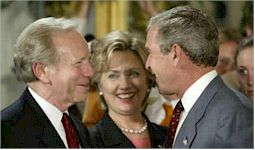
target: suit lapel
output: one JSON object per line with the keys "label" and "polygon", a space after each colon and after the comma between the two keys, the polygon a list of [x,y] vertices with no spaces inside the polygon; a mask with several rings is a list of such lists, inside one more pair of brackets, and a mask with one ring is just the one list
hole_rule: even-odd
{"label": "suit lapel", "polygon": [[41,137],[38,137],[39,143],[44,143],[42,144],[47,146],[45,147],[54,148],[65,148],[65,146],[61,138],[58,134],[54,127],[46,115],[37,103],[29,92],[28,89],[26,89],[25,94],[25,100],[27,100],[29,105],[34,113],[35,117],[36,116],[35,120],[37,120],[37,124],[35,124],[35,129],[36,127],[39,133],[40,133]]}
{"label": "suit lapel", "polygon": [[151,147],[154,148],[161,148],[163,147],[163,143],[165,142],[163,142],[165,139],[166,134],[164,134],[168,132],[167,126],[165,129],[165,133],[164,130],[161,129],[149,121],[149,119],[144,114],[142,115],[146,118],[148,125],[149,134],[151,141]]}
{"label": "suit lapel", "polygon": [[219,76],[218,76],[214,79],[213,79],[202,93],[190,111],[184,122],[176,138],[176,140],[173,146],[173,148],[190,148],[195,137],[196,137],[197,131],[197,124],[203,117],[205,113],[207,107],[210,102],[217,91],[224,85],[222,80],[221,80]]}
{"label": "suit lapel", "polygon": [[106,148],[135,148],[134,146],[129,139],[125,136],[123,134],[119,128],[117,126],[111,119],[107,112],[106,113],[100,125],[99,129],[103,129],[101,130],[100,130],[102,141],[104,141],[105,147]]}
{"label": "suit lapel", "polygon": [[71,119],[74,125],[77,132],[79,138],[80,144],[82,148],[86,148],[87,146],[87,148],[92,147],[89,144],[88,140],[89,140],[88,132],[86,126],[81,123],[76,117],[76,116],[71,113],[69,113]]}

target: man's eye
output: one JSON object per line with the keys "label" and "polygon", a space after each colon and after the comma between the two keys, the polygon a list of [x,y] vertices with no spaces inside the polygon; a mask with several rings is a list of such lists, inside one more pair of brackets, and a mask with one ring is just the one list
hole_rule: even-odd
{"label": "man's eye", "polygon": [[77,63],[76,61],[74,65],[79,65],[83,62],[81,61],[77,61]]}
{"label": "man's eye", "polygon": [[130,76],[133,77],[137,77],[141,74],[139,72],[135,71],[134,71],[130,73]]}

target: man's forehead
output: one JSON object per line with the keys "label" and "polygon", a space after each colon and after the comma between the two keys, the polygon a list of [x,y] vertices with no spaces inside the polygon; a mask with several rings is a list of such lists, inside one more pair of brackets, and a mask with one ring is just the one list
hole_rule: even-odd
{"label": "man's forehead", "polygon": [[147,38],[146,43],[147,45],[147,42],[151,42],[151,40],[154,40],[156,38],[157,32],[158,31],[157,28],[158,27],[152,26],[148,29],[147,36]]}
{"label": "man's forehead", "polygon": [[154,25],[153,25],[148,29],[148,33],[151,34],[156,35],[158,31],[158,26]]}

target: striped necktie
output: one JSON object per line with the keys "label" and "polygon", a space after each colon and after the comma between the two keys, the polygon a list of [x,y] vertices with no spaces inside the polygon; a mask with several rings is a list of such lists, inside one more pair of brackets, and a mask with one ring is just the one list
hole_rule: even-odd
{"label": "striped necktie", "polygon": [[169,130],[168,134],[166,138],[165,144],[165,148],[171,148],[173,143],[177,127],[178,127],[178,125],[181,113],[184,109],[182,104],[181,101],[180,99],[176,106],[174,110],[173,114],[171,118],[171,121],[169,125]]}
{"label": "striped necktie", "polygon": [[76,130],[73,125],[70,117],[65,113],[63,113],[63,117],[61,121],[62,121],[65,131],[66,135],[66,137],[69,149],[70,148],[79,148],[79,140],[76,133]]}

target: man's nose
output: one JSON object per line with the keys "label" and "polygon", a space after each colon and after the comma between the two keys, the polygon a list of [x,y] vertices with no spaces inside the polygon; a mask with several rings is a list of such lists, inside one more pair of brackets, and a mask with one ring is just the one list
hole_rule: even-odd
{"label": "man's nose", "polygon": [[87,77],[92,77],[94,74],[94,70],[90,62],[89,62],[86,67],[83,68],[83,74]]}
{"label": "man's nose", "polygon": [[149,56],[146,61],[146,66],[145,66],[147,70],[150,70],[150,56]]}

